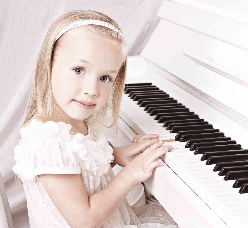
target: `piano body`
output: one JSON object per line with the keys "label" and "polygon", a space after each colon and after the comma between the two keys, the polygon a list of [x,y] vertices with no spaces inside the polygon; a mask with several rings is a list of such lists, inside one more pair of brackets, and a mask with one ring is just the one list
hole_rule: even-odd
{"label": "piano body", "polygon": [[[248,149],[248,17],[244,14],[207,4],[208,1],[175,0],[169,1],[165,0],[159,10],[158,15],[161,19],[157,27],[140,56],[128,57],[127,84],[149,82],[161,90],[206,121],[225,135],[240,144],[243,149]],[[174,141],[176,133],[172,133],[152,116],[148,113],[126,94],[124,94],[119,119],[119,136],[115,146],[124,140],[131,140],[137,134],[149,133],[160,134],[160,139],[173,142],[165,142],[174,146],[174,150],[162,158],[164,162],[161,167],[157,168],[152,177],[144,183],[146,190],[157,198],[162,205],[176,221],[180,227],[195,228],[205,227],[214,228],[235,228],[248,227],[248,193],[239,194],[239,188],[232,187],[235,180],[224,180],[224,176],[220,176],[212,170],[216,164],[206,165],[206,161],[201,161],[202,154],[194,155],[194,152],[185,147],[186,142]],[[223,5],[232,2],[222,0]],[[149,91],[145,95],[150,95]]]}

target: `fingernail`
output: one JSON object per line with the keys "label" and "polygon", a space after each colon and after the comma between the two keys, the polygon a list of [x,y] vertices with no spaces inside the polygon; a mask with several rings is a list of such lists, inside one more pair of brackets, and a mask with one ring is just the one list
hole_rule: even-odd
{"label": "fingernail", "polygon": [[162,141],[160,141],[160,144],[164,144],[164,142]]}

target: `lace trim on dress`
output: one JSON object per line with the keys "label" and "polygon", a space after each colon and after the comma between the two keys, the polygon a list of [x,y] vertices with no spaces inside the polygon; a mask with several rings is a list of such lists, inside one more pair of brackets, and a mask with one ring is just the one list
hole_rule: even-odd
{"label": "lace trim on dress", "polygon": [[33,119],[28,127],[24,127],[20,129],[21,137],[19,143],[14,150],[15,155],[14,158],[16,162],[13,168],[13,170],[21,179],[34,180],[36,175],[47,173],[64,173],[73,174],[71,173],[79,174],[80,166],[78,157],[82,160],[87,170],[91,171],[95,175],[100,176],[108,171],[111,162],[114,158],[112,154],[113,150],[108,144],[106,136],[100,133],[98,136],[97,142],[91,139],[91,132],[89,128],[89,134],[85,136],[79,132],[75,135],[70,134],[71,125],[61,122],[56,123],[52,121],[44,122],[46,123]]}

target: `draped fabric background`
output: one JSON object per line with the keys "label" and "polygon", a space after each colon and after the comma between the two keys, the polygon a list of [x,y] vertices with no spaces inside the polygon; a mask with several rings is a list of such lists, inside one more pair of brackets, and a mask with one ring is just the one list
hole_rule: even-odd
{"label": "draped fabric background", "polygon": [[11,170],[14,163],[13,158],[13,149],[17,141],[17,136],[26,106],[29,92],[32,73],[33,72],[37,57],[46,33],[53,21],[59,16],[71,10],[84,9],[98,11],[107,15],[116,20],[125,35],[128,48],[128,55],[139,55],[155,28],[158,22],[156,14],[163,0],[76,0],[24,0],[20,1],[10,0],[0,0],[0,100],[0,171],[2,174],[8,197],[15,228],[29,227],[27,214],[25,197],[22,186],[15,179],[14,173]]}

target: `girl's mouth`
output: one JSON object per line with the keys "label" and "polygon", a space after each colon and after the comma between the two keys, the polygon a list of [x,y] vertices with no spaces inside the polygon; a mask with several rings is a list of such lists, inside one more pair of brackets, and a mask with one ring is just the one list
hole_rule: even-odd
{"label": "girl's mouth", "polygon": [[72,100],[75,101],[77,105],[86,109],[89,109],[94,107],[95,105],[95,104],[88,102],[81,101],[83,102],[81,102],[76,100]]}

